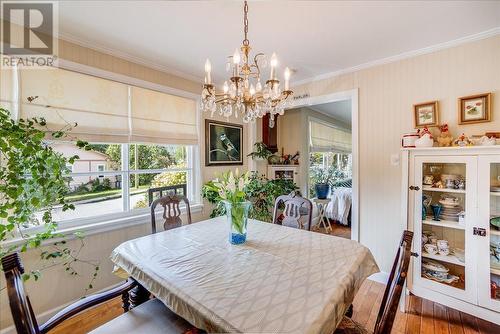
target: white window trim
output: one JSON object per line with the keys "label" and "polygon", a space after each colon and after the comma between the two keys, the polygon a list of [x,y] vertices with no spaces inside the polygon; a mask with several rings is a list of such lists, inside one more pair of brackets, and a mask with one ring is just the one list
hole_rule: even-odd
{"label": "white window trim", "polygon": [[[81,231],[87,234],[94,234],[146,223],[144,219],[150,224],[150,217],[149,208],[130,210],[130,190],[129,173],[124,172],[129,165],[128,156],[129,144],[122,144],[122,171],[112,171],[88,173],[72,173],[72,175],[84,176],[97,175],[122,175],[123,212],[63,221],[60,222],[57,232],[68,236],[77,231]],[[151,89],[166,93],[196,100],[197,126],[199,135],[197,145],[189,146],[191,155],[190,166],[192,181],[192,185],[188,185],[187,196],[191,195],[192,203],[190,203],[191,213],[197,213],[203,211],[203,203],[201,199],[201,170],[200,147],[202,142],[201,135],[201,111],[199,107],[200,96],[193,93],[120,74],[73,62],[61,58],[58,63],[59,68],[65,69],[147,89]],[[2,242],[5,246],[21,244],[24,240],[18,236]],[[44,224],[23,229],[28,234],[44,231]],[[18,109],[20,94],[14,98],[16,102],[14,115],[18,120],[19,114]],[[15,76],[15,85],[20,89],[18,71],[16,67]],[[164,170],[138,170],[133,173],[145,173],[153,171],[163,172]],[[47,240],[47,244],[56,242],[56,239]],[[179,169],[165,169],[169,171],[182,171]],[[181,207],[181,211],[183,214],[185,209]],[[127,154],[123,154],[124,149]]]}

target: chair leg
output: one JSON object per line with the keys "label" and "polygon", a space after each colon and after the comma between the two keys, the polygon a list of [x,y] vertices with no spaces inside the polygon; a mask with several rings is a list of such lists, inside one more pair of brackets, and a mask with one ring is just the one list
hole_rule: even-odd
{"label": "chair leg", "polygon": [[130,309],[130,298],[129,293],[130,292],[126,291],[122,293],[122,307],[124,311],[124,313],[128,312]]}
{"label": "chair leg", "polygon": [[352,318],[353,314],[353,305],[351,304],[347,310],[345,314],[345,316],[349,317],[347,318]]}
{"label": "chair leg", "polygon": [[137,286],[130,290],[130,303],[132,308],[133,308],[149,300],[150,296],[150,292],[143,287],[142,285],[138,284]]}

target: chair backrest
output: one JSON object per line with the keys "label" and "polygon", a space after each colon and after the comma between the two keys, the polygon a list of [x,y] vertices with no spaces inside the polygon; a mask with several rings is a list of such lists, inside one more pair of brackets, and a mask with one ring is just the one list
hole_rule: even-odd
{"label": "chair backrest", "polygon": [[392,328],[393,324],[398,308],[400,298],[404,288],[404,284],[407,276],[410,259],[412,255],[411,248],[413,236],[413,232],[405,230],[403,233],[396,256],[383,297],[377,318],[375,326],[374,334],[383,334],[390,333]]}
{"label": "chair backrest", "polygon": [[[275,225],[282,216],[281,225],[302,229],[305,228],[309,231],[311,229],[312,215],[312,202],[305,198],[301,197],[299,193],[293,192],[290,194],[277,197],[274,205],[273,222]],[[284,206],[284,208],[280,216],[280,207]]]}
{"label": "chair backrest", "polygon": [[153,201],[150,208],[151,210],[152,232],[153,234],[157,232],[156,223],[156,217],[155,210],[158,205],[161,205],[163,208],[163,216],[164,222],[163,224],[164,230],[167,230],[181,226],[182,224],[180,205],[183,201],[186,207],[187,219],[187,223],[191,225],[191,218],[190,205],[188,200],[185,196],[179,195],[168,195],[157,199]]}
{"label": "chair backrest", "polygon": [[28,297],[25,292],[22,277],[24,270],[19,257],[18,253],[13,253],[6,256],[1,259],[2,267],[4,271],[6,280],[6,286],[11,310],[16,329],[18,334],[38,334],[40,333],[37,321],[33,311]]}

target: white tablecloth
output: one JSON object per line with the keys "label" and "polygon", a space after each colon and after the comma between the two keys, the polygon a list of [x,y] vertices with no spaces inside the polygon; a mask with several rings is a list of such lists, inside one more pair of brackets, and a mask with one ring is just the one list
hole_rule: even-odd
{"label": "white tablecloth", "polygon": [[134,278],[172,310],[197,327],[212,332],[276,333],[332,333],[366,277],[379,270],[369,250],[357,242],[332,236],[250,220],[247,241],[244,245],[229,245],[226,221],[224,217],[213,219],[125,242],[113,251],[111,258],[116,265]]}

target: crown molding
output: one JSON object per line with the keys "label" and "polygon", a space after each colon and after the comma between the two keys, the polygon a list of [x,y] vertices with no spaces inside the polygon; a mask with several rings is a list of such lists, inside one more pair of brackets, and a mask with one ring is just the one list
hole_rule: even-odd
{"label": "crown molding", "polygon": [[500,34],[500,26],[492,29],[446,42],[415,50],[402,53],[398,55],[388,57],[372,61],[348,68],[319,75],[297,81],[293,83],[292,88],[294,88],[306,84],[323,80],[358,71],[406,59],[418,56],[432,53],[464,44],[492,37]]}
{"label": "crown molding", "polygon": [[140,57],[135,56],[130,54],[126,52],[121,51],[84,39],[75,37],[75,36],[65,33],[59,32],[59,39],[68,42],[106,54],[112,56],[123,59],[127,61],[153,69],[169,74],[176,76],[180,78],[192,81],[196,83],[199,82],[203,82],[203,78],[198,77],[181,71],[179,71],[163,65],[157,64],[152,61],[146,60]]}

